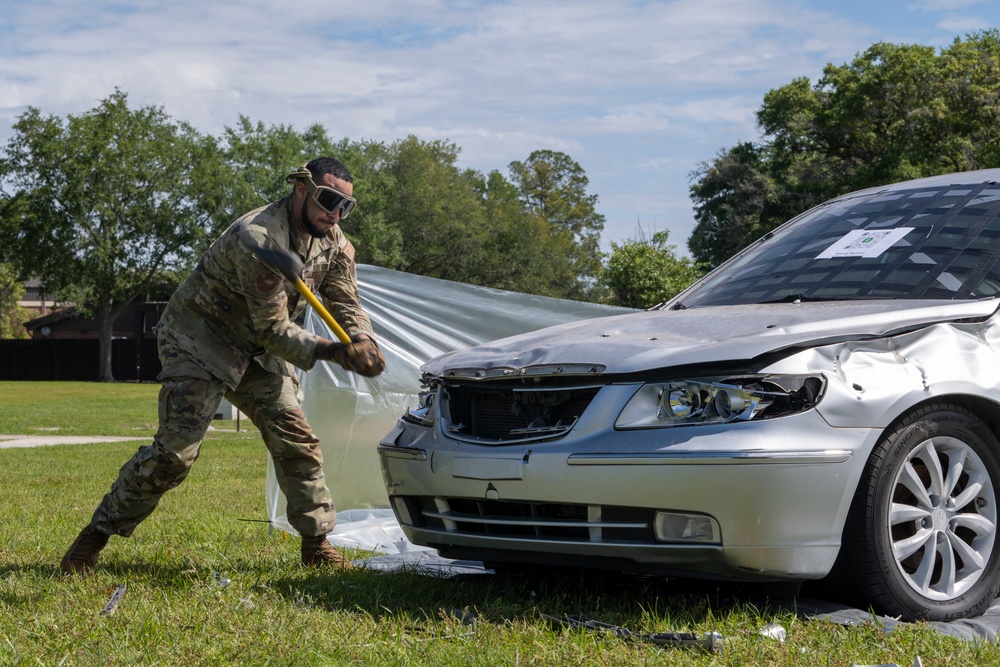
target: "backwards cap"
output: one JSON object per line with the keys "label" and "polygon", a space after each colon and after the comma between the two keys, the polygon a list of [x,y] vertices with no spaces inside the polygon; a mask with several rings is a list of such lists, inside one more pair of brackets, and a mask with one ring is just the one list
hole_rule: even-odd
{"label": "backwards cap", "polygon": [[287,175],[285,179],[287,183],[292,183],[298,180],[306,178],[312,178],[312,174],[307,168],[308,163],[304,163],[298,167],[296,171]]}

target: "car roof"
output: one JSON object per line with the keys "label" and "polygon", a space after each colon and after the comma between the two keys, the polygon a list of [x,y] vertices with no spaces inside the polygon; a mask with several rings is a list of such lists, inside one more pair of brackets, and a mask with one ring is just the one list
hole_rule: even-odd
{"label": "car roof", "polygon": [[939,187],[949,185],[961,186],[988,183],[1000,183],[1000,168],[987,169],[963,172],[957,172],[932,176],[862,189],[845,194],[833,200],[883,192],[909,190],[921,187]]}

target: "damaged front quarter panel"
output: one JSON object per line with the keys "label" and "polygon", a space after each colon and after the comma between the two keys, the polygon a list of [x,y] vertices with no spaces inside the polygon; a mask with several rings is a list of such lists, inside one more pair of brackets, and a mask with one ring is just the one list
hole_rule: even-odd
{"label": "damaged front quarter panel", "polygon": [[985,321],[934,324],[918,330],[878,339],[838,343],[806,350],[790,356],[766,369],[774,373],[807,371],[822,373],[828,378],[826,395],[816,409],[831,426],[885,428],[896,418],[913,406],[933,398],[945,396],[971,396],[984,398],[1000,404],[1000,388],[997,381],[998,372],[997,351],[1000,347],[1000,326],[995,317]]}

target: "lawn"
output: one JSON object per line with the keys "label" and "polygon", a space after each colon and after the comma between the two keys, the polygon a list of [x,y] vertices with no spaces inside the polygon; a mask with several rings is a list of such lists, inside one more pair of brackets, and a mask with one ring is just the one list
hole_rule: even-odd
{"label": "lawn", "polygon": [[[57,562],[138,442],[0,450],[0,460],[8,481],[0,486],[0,665],[838,665],[911,665],[918,655],[925,666],[1000,664],[1000,647],[947,637],[922,624],[908,624],[888,633],[875,623],[851,627],[801,618],[766,603],[767,590],[577,573],[558,576],[465,575],[442,580],[408,571],[384,573],[362,568],[346,573],[317,571],[298,565],[298,539],[269,529],[265,519],[265,450],[252,426],[236,432],[234,422],[217,422],[192,473],[127,540],[113,537],[94,576],[62,576]],[[88,435],[149,435],[156,424],[156,385],[0,382],[0,433]],[[673,631],[722,634],[722,649],[716,653],[660,647],[599,632],[553,628],[544,615],[584,614],[643,633]],[[119,585],[127,587],[113,615],[101,613]],[[786,630],[785,641],[762,636],[760,630],[772,622]]]}

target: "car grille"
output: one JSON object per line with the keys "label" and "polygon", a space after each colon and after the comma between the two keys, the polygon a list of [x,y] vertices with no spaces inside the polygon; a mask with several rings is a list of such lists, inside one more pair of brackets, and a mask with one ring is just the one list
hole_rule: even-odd
{"label": "car grille", "polygon": [[447,422],[446,429],[451,437],[483,444],[506,444],[559,437],[568,433],[578,420],[599,390],[600,386],[537,389],[512,386],[452,385],[445,388],[443,410]]}
{"label": "car grille", "polygon": [[652,522],[654,510],[647,508],[593,505],[493,501],[457,498],[406,497],[397,499],[405,501],[416,525],[455,534],[478,535],[512,538],[522,538],[609,543],[655,544]]}

